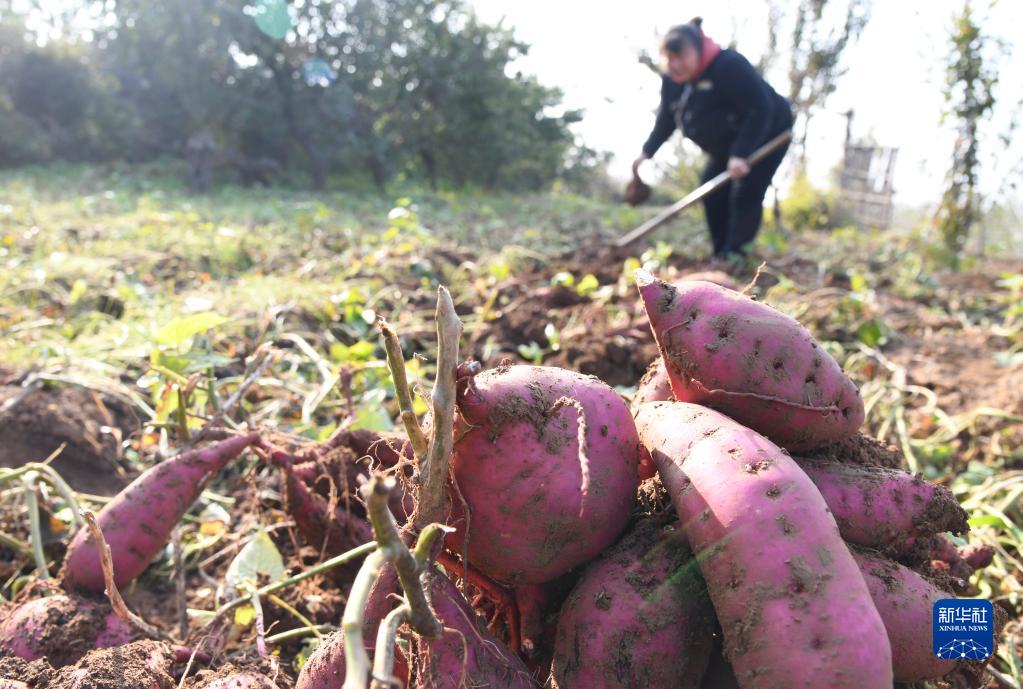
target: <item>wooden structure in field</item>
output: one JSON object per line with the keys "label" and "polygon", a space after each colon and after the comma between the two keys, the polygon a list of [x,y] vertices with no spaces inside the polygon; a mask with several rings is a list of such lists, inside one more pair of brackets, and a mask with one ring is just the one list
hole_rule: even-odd
{"label": "wooden structure in field", "polygon": [[847,123],[843,163],[839,178],[838,203],[841,211],[860,227],[874,227],[886,230],[892,224],[894,190],[892,182],[898,148],[884,147],[864,141],[853,141],[851,137],[851,126],[853,111],[846,113]]}

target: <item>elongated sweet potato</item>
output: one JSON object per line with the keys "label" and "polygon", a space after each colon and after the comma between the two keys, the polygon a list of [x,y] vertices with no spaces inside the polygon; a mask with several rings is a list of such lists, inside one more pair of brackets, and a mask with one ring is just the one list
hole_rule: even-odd
{"label": "elongated sweet potato", "polygon": [[[123,586],[140,574],[166,543],[172,530],[199,495],[208,479],[260,439],[258,434],[251,433],[224,440],[215,445],[180,454],[145,471],[123,490],[98,513],[97,521],[111,550],[115,584]],[[65,590],[100,593],[105,589],[97,547],[88,529],[80,529],[68,548],[61,575]]]}
{"label": "elongated sweet potato", "polygon": [[128,643],[139,637],[132,628],[113,613],[108,604],[82,597],[59,594],[51,596],[36,598],[4,611],[0,626],[0,652],[13,655],[29,661],[44,658],[55,668],[75,662],[92,649],[117,646]]}
{"label": "elongated sweet potato", "polygon": [[616,392],[596,378],[553,367],[503,366],[462,381],[458,394],[452,470],[461,494],[452,492],[453,524],[458,530],[448,536],[448,544],[454,552],[461,552],[466,526],[460,500],[463,496],[470,509],[468,563],[497,581],[514,584],[543,583],[596,556],[619,536],[628,519],[636,493],[639,444],[628,406]]}
{"label": "elongated sweet potato", "polygon": [[[820,491],[837,522],[843,538],[852,543],[882,550],[894,557],[908,553],[920,537],[946,531],[961,533],[969,529],[966,523],[967,515],[947,488],[896,469],[807,457],[796,457],[797,461]],[[673,400],[673,394],[668,384],[662,358],[649,367],[632,401],[633,413],[645,402]]]}
{"label": "elongated sweet potato", "polygon": [[863,402],[855,385],[804,327],[787,315],[738,293],[707,282],[685,280],[673,286],[658,280],[644,271],[637,271],[637,282],[676,400],[712,406],[791,451],[809,450],[853,435],[864,420]]}
{"label": "elongated sweet potato", "polygon": [[645,404],[635,416],[640,439],[651,454],[678,514],[679,521],[699,563],[724,634],[725,654],[744,689],[776,687],[795,688],[892,687],[891,653],[881,620],[862,576],[819,492],[789,456],[761,435],[710,409],[676,401]]}
{"label": "elongated sweet potato", "polygon": [[634,687],[677,689],[695,689],[704,674],[713,644],[714,612],[698,567],[676,522],[661,518],[646,519],[584,569],[581,579],[561,609],[551,672],[555,688],[626,689]]}
{"label": "elongated sweet potato", "polygon": [[415,685],[421,689],[463,689],[467,687],[500,687],[504,689],[538,689],[538,685],[520,659],[492,636],[450,579],[434,570],[423,575],[430,595],[431,605],[445,629],[439,638],[418,637],[416,655],[418,672]]}
{"label": "elongated sweet potato", "polygon": [[933,607],[936,602],[951,596],[911,570],[876,553],[854,547],[852,554],[860,568],[886,629],[892,652],[892,662],[895,681],[913,682],[942,677],[955,668],[955,661],[941,659],[934,656],[930,631],[933,624]]}
{"label": "elongated sweet potato", "polygon": [[948,531],[959,533],[967,531],[967,515],[947,488],[902,471],[878,467],[860,466],[820,460],[797,458],[798,464],[818,488],[832,512],[844,539],[849,542],[883,550],[891,556],[900,556],[913,544],[906,537],[922,537]]}

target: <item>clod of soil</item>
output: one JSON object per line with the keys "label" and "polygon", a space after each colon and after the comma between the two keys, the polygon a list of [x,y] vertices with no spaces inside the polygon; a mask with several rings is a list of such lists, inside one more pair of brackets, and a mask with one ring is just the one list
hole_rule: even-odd
{"label": "clod of soil", "polygon": [[[38,389],[31,392],[0,418],[0,467],[17,467],[29,462],[44,460],[66,442],[64,449],[52,463],[53,468],[77,491],[102,495],[113,495],[129,481],[117,460],[119,439],[128,437],[138,426],[137,420],[119,404],[102,399],[98,394],[84,389],[68,387],[53,389]],[[0,387],[0,404],[23,391],[20,386],[4,385]]]}

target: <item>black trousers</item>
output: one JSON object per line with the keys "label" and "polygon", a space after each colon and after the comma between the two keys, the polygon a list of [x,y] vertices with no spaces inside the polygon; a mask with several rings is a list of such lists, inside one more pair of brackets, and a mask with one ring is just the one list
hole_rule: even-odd
{"label": "black trousers", "polygon": [[[754,240],[762,222],[763,204],[767,189],[788,148],[787,143],[752,167],[748,175],[739,180],[731,180],[707,196],[703,201],[707,223],[709,228],[714,255],[719,258],[732,253],[741,253],[744,246]],[[710,157],[706,164],[700,182],[705,182],[726,170],[727,158]]]}

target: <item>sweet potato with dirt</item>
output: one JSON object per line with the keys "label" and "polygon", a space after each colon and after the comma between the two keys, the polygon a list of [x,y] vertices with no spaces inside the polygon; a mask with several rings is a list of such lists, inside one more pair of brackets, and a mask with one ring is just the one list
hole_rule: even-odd
{"label": "sweet potato with dirt", "polygon": [[630,403],[631,412],[635,413],[641,405],[647,402],[662,401],[669,401],[674,399],[663,358],[658,358],[649,365],[631,398]]}
{"label": "sweet potato with dirt", "polygon": [[75,662],[92,649],[119,646],[135,640],[139,636],[127,623],[115,615],[108,604],[82,597],[58,594],[33,599],[18,605],[11,605],[3,610],[0,622],[0,653],[9,654],[30,661],[44,658],[56,668]]}
{"label": "sweet potato with dirt", "polygon": [[643,271],[637,271],[637,282],[676,400],[711,406],[791,451],[809,450],[853,435],[864,421],[864,408],[857,387],[804,327],[790,317],[744,295],[704,281],[682,281],[672,286]]}
{"label": "sweet potato with dirt", "polygon": [[[507,365],[459,381],[452,467],[458,490],[452,490],[452,525],[457,529],[446,541],[452,550],[460,553],[468,526],[468,563],[499,582],[520,585],[546,582],[595,557],[621,534],[629,518],[638,482],[639,442],[627,404],[614,390],[596,378],[553,367]],[[467,525],[462,507],[462,497],[469,505],[471,520]]]}
{"label": "sweet potato with dirt", "polygon": [[698,567],[677,523],[662,516],[639,522],[633,530],[586,567],[581,578],[561,609],[551,672],[555,688],[626,689],[633,687],[676,689],[696,689],[706,669],[713,644],[714,612]]}
{"label": "sweet potato with dirt", "polygon": [[860,568],[886,629],[892,652],[892,664],[895,680],[901,682],[913,682],[942,677],[955,668],[957,662],[938,658],[933,654],[931,634],[934,603],[951,595],[928,581],[915,572],[886,558],[875,552],[854,548],[852,554]]}
{"label": "sweet potato with dirt", "polygon": [[[221,470],[247,448],[259,442],[260,438],[257,432],[222,440],[214,445],[185,452],[146,470],[107,504],[97,515],[97,521],[111,550],[116,586],[123,586],[143,572],[153,558],[165,545],[173,529],[200,494],[208,479]],[[100,593],[104,590],[104,581],[97,547],[88,529],[80,529],[68,547],[61,574],[63,587],[69,591]]]}
{"label": "sweet potato with dirt", "polygon": [[874,687],[890,689],[892,682],[891,652],[882,623],[863,578],[818,490],[790,457],[763,436],[710,409],[681,402],[657,402],[644,405],[635,416],[640,439],[651,454],[676,509],[681,526],[698,561],[724,635],[725,652],[743,689],[769,688]]}
{"label": "sweet potato with dirt", "polygon": [[420,689],[463,689],[467,687],[499,687],[503,689],[538,689],[539,686],[521,660],[499,641],[490,635],[485,626],[449,578],[435,570],[424,574],[423,579],[429,593],[432,607],[445,629],[439,638],[416,637],[416,686]]}
{"label": "sweet potato with dirt", "polygon": [[[373,540],[372,529],[362,510],[352,511],[351,506],[347,509],[342,505],[331,506],[327,500],[313,491],[289,468],[283,469],[287,512],[295,519],[296,525],[308,544],[317,549],[322,549],[326,557],[338,555],[359,545]],[[353,576],[359,565],[356,563],[339,568],[341,576]]]}
{"label": "sweet potato with dirt", "polygon": [[[325,639],[321,644],[310,656],[296,680],[295,689],[338,689],[344,683],[345,675],[344,637],[343,630],[338,630]],[[364,645],[372,659],[374,653],[377,630],[381,622],[394,606],[394,596],[400,592],[397,574],[393,566],[387,565],[382,569],[379,577],[371,588],[364,613],[364,624],[363,635]],[[400,650],[396,649],[395,660],[395,674],[400,677],[408,676],[407,666],[401,666],[404,662],[404,657]]]}
{"label": "sweet potato with dirt", "polygon": [[843,538],[848,542],[881,550],[893,557],[901,556],[913,545],[911,539],[948,531],[962,533],[968,530],[967,515],[948,488],[899,470],[853,465],[823,460],[796,458],[799,465],[817,487],[834,516]]}
{"label": "sweet potato with dirt", "polygon": [[[900,470],[808,457],[796,457],[797,461],[820,491],[837,522],[844,540],[863,546],[881,549],[893,557],[908,553],[920,537],[947,531],[959,533],[969,530],[966,521],[967,515],[947,488]],[[674,399],[662,358],[651,364],[632,400],[633,413],[646,401],[665,401]]]}

